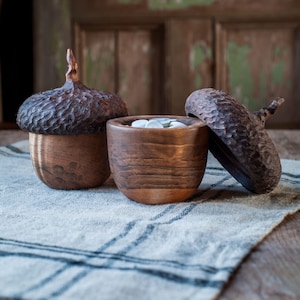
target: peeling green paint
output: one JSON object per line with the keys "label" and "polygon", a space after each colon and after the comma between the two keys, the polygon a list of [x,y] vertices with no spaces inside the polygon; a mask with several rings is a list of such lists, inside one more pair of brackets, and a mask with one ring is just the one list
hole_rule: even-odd
{"label": "peeling green paint", "polygon": [[274,59],[276,62],[273,66],[271,70],[271,80],[272,84],[276,85],[280,85],[285,87],[289,89],[291,89],[292,85],[290,81],[285,80],[285,75],[284,77],[285,70],[285,66],[287,59],[288,55],[287,50],[279,46],[276,46],[273,51]]}
{"label": "peeling green paint", "polygon": [[202,86],[202,81],[201,72],[199,71],[201,64],[203,64],[206,59],[211,59],[212,53],[212,52],[211,48],[206,46],[205,44],[201,42],[202,43],[197,43],[192,49],[190,63],[190,68],[195,74],[195,80],[194,85],[195,83],[195,88],[201,88]]}
{"label": "peeling green paint", "polygon": [[64,37],[62,33],[58,29],[57,31],[57,27],[53,26],[51,29],[51,41],[50,39],[51,47],[51,53],[53,53],[53,59],[56,77],[58,82],[64,82],[65,78],[65,74],[67,70],[66,53],[65,55],[66,51],[63,42]]}
{"label": "peeling green paint", "polygon": [[271,76],[272,83],[276,85],[278,84],[279,85],[284,83],[284,62],[282,61],[278,61],[273,67],[272,69]]}
{"label": "peeling green paint", "polygon": [[97,60],[92,59],[92,57],[90,51],[86,51],[85,58],[84,56],[85,64],[86,85],[101,90],[107,90],[108,86],[107,87],[107,82],[101,81],[100,80],[102,74],[106,72],[103,71],[106,70],[110,68],[113,62],[113,53],[102,51]]}
{"label": "peeling green paint", "polygon": [[228,42],[226,53],[226,57],[228,69],[229,83],[230,89],[233,95],[239,99],[244,105],[250,109],[255,109],[255,104],[252,100],[253,82],[251,74],[251,66],[248,60],[248,55],[251,50],[251,46],[247,45],[240,46],[233,42]]}
{"label": "peeling green paint", "polygon": [[193,58],[191,62],[192,66],[192,67],[194,70],[197,66],[198,65],[202,63],[205,57],[205,50],[200,46],[199,48],[198,44],[193,50]]}
{"label": "peeling green paint", "polygon": [[69,28],[70,13],[69,0],[64,0],[60,2],[61,7],[62,17],[64,24],[64,26],[68,26]]}
{"label": "peeling green paint", "polygon": [[208,6],[218,1],[219,0],[149,0],[148,3],[148,7],[153,10],[158,9],[178,9],[187,8],[191,6]]}
{"label": "peeling green paint", "polygon": [[202,81],[201,74],[197,73],[196,72],[195,79],[195,88],[201,88],[202,86]]}
{"label": "peeling green paint", "polygon": [[[263,99],[267,99],[267,93],[266,78],[264,74],[263,70],[260,70],[259,75],[259,98],[265,100]],[[258,108],[253,108],[256,109]]]}
{"label": "peeling green paint", "polygon": [[273,51],[274,56],[282,56],[280,55],[284,54],[284,52],[282,48],[278,46],[275,46],[274,50]]}
{"label": "peeling green paint", "polygon": [[66,49],[70,47],[70,42],[68,37],[70,30],[70,21],[69,8],[70,0],[52,0],[51,5],[51,10],[49,13],[50,16],[55,16],[53,18],[53,22],[51,22],[51,29],[50,42],[51,52],[53,56],[53,63],[57,82],[63,82],[65,79],[65,74],[67,70],[66,53]]}
{"label": "peeling green paint", "polygon": [[[193,49],[191,63],[191,68],[194,72],[195,71],[197,70],[197,66],[201,64],[203,61],[205,57],[205,53],[203,47],[199,47],[197,44]],[[198,88],[198,87],[200,88],[202,84],[201,74],[198,73],[200,72],[196,72],[195,77],[195,87]]]}

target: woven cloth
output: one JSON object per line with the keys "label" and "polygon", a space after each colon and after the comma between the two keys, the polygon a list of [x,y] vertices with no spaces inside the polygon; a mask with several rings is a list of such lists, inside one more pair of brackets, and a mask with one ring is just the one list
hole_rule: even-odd
{"label": "woven cloth", "polygon": [[210,154],[204,177],[195,195],[187,201],[175,204],[155,205],[143,205],[130,200],[117,189],[112,178],[108,179],[104,186],[94,189],[75,191],[54,190],[42,183],[34,173],[26,140],[0,148],[0,296],[24,299],[91,299],[95,300],[128,299],[150,300],[213,299],[217,298],[223,287],[245,256],[289,214],[296,212],[300,207],[300,161],[282,160],[282,176],[279,184],[270,194],[260,195],[248,193]]}

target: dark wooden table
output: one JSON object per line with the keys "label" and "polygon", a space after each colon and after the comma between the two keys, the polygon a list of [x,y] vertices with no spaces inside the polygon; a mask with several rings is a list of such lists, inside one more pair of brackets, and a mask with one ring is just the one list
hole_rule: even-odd
{"label": "dark wooden table", "polygon": [[[235,299],[251,300],[262,299],[280,300],[295,299],[300,300],[300,211],[288,217],[269,235],[253,250],[239,267],[223,291],[218,299],[222,300]],[[300,130],[268,130],[269,135],[272,139],[276,147],[281,158],[300,160]]]}
{"label": "dark wooden table", "polygon": [[[221,294],[218,298],[220,300],[241,300],[272,299],[270,300],[300,299],[300,211],[293,215],[289,216],[248,255],[238,268]],[[268,130],[269,135],[274,142],[281,158],[300,160],[300,130]],[[0,130],[0,146],[9,144],[24,139],[28,139],[28,134],[17,130]]]}

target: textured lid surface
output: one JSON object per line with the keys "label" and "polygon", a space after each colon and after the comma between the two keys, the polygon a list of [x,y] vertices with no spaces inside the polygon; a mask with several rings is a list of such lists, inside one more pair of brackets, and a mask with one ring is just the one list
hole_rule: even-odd
{"label": "textured lid surface", "polygon": [[187,116],[195,116],[202,120],[210,129],[210,138],[209,149],[211,152],[235,179],[239,182],[248,190],[255,193],[266,193],[272,191],[277,185],[280,179],[281,173],[281,166],[280,159],[275,146],[265,130],[264,123],[269,116],[274,113],[276,109],[284,100],[282,97],[275,100],[266,108],[261,109],[259,112],[251,113],[240,103],[234,98],[222,91],[216,90],[212,88],[205,88],[192,92],[186,101],[185,109]]}
{"label": "textured lid surface", "polygon": [[40,134],[69,135],[100,132],[105,130],[105,125],[107,120],[112,118],[126,116],[128,115],[126,104],[118,95],[110,92],[93,89],[88,88],[78,80],[77,71],[77,64],[72,52],[69,48],[67,54],[67,60],[69,67],[66,77],[66,82],[62,87],[35,94],[26,99],[19,108],[17,116],[17,124],[22,130]]}

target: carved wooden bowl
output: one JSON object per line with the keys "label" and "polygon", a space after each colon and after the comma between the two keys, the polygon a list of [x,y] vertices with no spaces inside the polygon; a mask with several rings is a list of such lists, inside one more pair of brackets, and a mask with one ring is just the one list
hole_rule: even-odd
{"label": "carved wooden bowl", "polygon": [[97,187],[103,184],[109,176],[110,172],[108,160],[106,141],[106,131],[93,134],[65,135],[52,135],[38,134],[30,132],[29,137],[30,153],[34,169],[40,180],[48,186],[55,189],[63,189],[67,190],[78,189],[83,189]]}
{"label": "carved wooden bowl", "polygon": [[[112,119],[107,121],[107,141],[109,162],[111,171],[115,182],[119,190],[130,199],[141,203],[150,204],[159,204],[177,202],[186,200],[194,194],[202,180],[206,166],[208,149],[208,127],[199,119],[185,116],[147,115],[140,116],[131,116]],[[162,117],[175,118],[188,126],[180,128],[136,128],[131,126],[131,123],[136,120],[157,118]]]}

